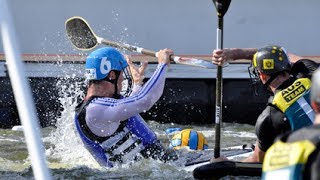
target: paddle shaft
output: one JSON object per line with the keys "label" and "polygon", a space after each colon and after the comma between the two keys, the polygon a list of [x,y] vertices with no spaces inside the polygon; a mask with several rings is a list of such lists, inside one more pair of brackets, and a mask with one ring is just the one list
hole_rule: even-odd
{"label": "paddle shaft", "polygon": [[[97,37],[98,42],[105,45],[110,46],[117,48],[124,49],[128,50],[132,52],[137,52],[146,55],[155,57],[159,56],[157,54],[157,52],[143,48],[126,44],[124,44],[117,42],[109,40],[104,39],[99,37]],[[176,58],[180,59],[180,57],[176,56],[170,56],[171,61],[175,62],[174,61],[175,57]]]}
{"label": "paddle shaft", "polygon": [[[118,42],[113,41],[104,39],[100,37],[95,36],[96,40],[97,38],[97,43],[103,44],[109,46],[110,46],[121,49],[125,49],[133,52],[137,52],[141,54],[147,55],[149,56],[158,57],[158,53],[156,51],[150,50],[143,48],[127,44],[123,44]],[[217,67],[214,65],[209,61],[201,60],[202,59],[188,58],[183,58],[179,56],[177,56],[171,55],[170,57],[171,63],[175,63],[189,65],[201,67],[203,68],[207,68],[212,69]]]}
{"label": "paddle shaft", "polygon": [[[96,36],[85,19],[81,17],[76,16],[68,19],[65,23],[67,33],[69,38],[74,46],[79,49],[84,50],[90,50],[94,48],[99,44],[103,44],[109,46],[121,49],[125,49],[133,52],[137,52],[149,56],[158,57],[158,53],[154,51],[138,47],[109,40]],[[175,62],[175,63],[188,65],[212,69],[216,69],[216,65],[215,65],[209,61],[193,58],[185,58],[177,56],[170,56],[171,61]]]}
{"label": "paddle shaft", "polygon": [[[220,157],[220,142],[222,117],[222,89],[223,85],[222,78],[222,66],[218,66],[217,68],[216,85],[216,100],[215,119],[215,138],[214,157],[216,158]],[[218,16],[218,20],[217,37],[217,41],[216,48],[219,49],[223,49],[223,17]]]}

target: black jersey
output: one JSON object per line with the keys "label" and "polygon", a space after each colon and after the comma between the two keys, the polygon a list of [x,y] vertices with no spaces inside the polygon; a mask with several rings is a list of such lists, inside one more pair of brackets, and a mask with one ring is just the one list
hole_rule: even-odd
{"label": "black jersey", "polygon": [[[268,148],[272,145],[276,137],[281,134],[290,131],[291,129],[289,121],[286,118],[284,114],[270,103],[269,102],[267,106],[259,116],[256,123],[255,129],[257,137],[257,142],[259,147],[262,151],[266,152]],[[272,102],[273,96],[269,98]]]}

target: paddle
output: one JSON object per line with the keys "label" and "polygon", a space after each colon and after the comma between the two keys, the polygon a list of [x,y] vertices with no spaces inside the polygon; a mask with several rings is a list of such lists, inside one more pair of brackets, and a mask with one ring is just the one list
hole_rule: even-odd
{"label": "paddle", "polygon": [[[216,99],[215,120],[215,140],[214,157],[216,158],[220,157],[220,133],[221,127],[220,127],[222,120],[222,88],[223,84],[222,83],[222,65],[221,65],[217,67],[216,88]],[[216,42],[216,49],[223,49],[223,18],[229,7],[231,0],[212,0],[215,5],[217,11],[218,19],[217,37]]]}
{"label": "paddle", "polygon": [[[137,52],[146,55],[150,56],[157,57],[157,52],[143,48],[126,44],[124,44],[99,37],[93,32],[86,20],[81,17],[70,17],[65,23],[67,34],[73,45],[77,48],[83,50],[90,50],[94,48],[99,44],[103,44],[109,46],[121,49],[125,49],[133,52]],[[217,67],[209,61],[199,59],[191,58],[187,58],[176,56],[171,56],[171,60],[175,62],[175,63],[188,65],[195,66],[212,69]]]}

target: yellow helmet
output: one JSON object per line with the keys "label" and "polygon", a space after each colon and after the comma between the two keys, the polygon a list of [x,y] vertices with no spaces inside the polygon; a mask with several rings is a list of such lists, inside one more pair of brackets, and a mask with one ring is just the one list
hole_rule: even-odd
{"label": "yellow helmet", "polygon": [[191,129],[185,129],[181,131],[173,136],[170,143],[169,148],[178,149],[182,148],[183,147],[189,146],[190,149],[195,150],[203,150],[208,149],[208,145],[207,141],[202,133],[198,131]]}

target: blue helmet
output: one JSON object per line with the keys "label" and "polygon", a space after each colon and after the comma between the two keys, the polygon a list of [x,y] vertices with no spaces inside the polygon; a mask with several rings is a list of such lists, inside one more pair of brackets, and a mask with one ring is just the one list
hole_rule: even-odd
{"label": "blue helmet", "polygon": [[119,71],[123,71],[128,65],[124,57],[119,51],[114,48],[110,47],[104,47],[96,50],[90,53],[86,59],[85,68],[85,76],[87,81],[90,80],[101,80],[107,77],[110,71],[113,70]]}

